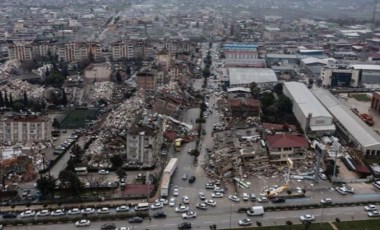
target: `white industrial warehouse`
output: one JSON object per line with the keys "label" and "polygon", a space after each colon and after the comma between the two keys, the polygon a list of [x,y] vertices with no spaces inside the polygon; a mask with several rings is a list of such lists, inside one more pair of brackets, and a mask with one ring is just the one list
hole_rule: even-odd
{"label": "white industrial warehouse", "polygon": [[318,136],[326,135],[330,135],[335,133],[335,126],[333,123],[333,117],[326,109],[316,98],[311,92],[303,83],[295,82],[285,82],[284,84],[283,91],[284,95],[290,98],[293,103],[292,110],[299,123],[301,127],[306,133],[311,134]]}
{"label": "white industrial warehouse", "polygon": [[313,93],[316,97],[323,105],[333,115],[334,119],[334,123],[336,124],[338,133],[344,138],[348,141],[354,143],[358,148],[364,152],[366,156],[380,156],[380,136],[376,133],[366,124],[351,111],[348,107],[344,105],[333,95],[327,90],[321,88],[313,90]]}
{"label": "white industrial warehouse", "polygon": [[264,89],[271,89],[278,81],[277,77],[275,73],[272,69],[266,68],[227,68],[228,83],[229,87],[229,88],[238,87],[249,87],[249,85],[253,82],[255,82],[259,88]]}

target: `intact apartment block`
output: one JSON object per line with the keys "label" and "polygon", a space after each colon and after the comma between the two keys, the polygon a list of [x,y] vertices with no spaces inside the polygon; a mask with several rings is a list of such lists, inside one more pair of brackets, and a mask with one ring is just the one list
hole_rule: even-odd
{"label": "intact apartment block", "polygon": [[20,116],[0,117],[0,143],[9,144],[13,144],[20,143],[24,144],[34,142],[50,141],[51,139],[52,122],[50,118],[46,116],[32,116],[30,115],[24,116]]}

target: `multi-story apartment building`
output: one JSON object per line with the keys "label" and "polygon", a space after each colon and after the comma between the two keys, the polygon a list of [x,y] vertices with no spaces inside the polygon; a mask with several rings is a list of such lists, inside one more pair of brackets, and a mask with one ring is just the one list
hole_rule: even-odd
{"label": "multi-story apartment building", "polygon": [[12,116],[10,117],[4,116],[0,118],[0,143],[9,144],[24,143],[22,144],[33,142],[49,141],[51,138],[52,120],[47,116],[35,116],[29,115],[23,116],[19,115],[17,116]]}
{"label": "multi-story apartment building", "polygon": [[9,59],[16,59],[21,61],[25,61],[32,60],[33,58],[33,47],[31,43],[32,42],[14,42],[14,44],[9,45],[8,48],[8,53]]}
{"label": "multi-story apartment building", "polygon": [[150,70],[152,71],[141,72],[136,75],[136,83],[137,89],[142,89],[146,91],[151,92],[156,91],[157,85],[156,71]]}
{"label": "multi-story apartment building", "polygon": [[156,163],[157,155],[160,149],[163,142],[162,127],[163,129],[162,120],[158,115],[151,114],[147,114],[147,112],[142,113],[144,114],[139,114],[131,128],[128,131],[126,143],[127,153],[127,157],[128,161],[140,162],[147,165],[152,165]]}
{"label": "multi-story apartment building", "polygon": [[66,43],[68,44],[64,44],[57,47],[57,53],[59,60],[62,60],[67,62],[80,61],[81,61],[94,58],[93,59],[96,61],[102,58],[102,50],[100,45],[96,43]]}
{"label": "multi-story apartment building", "polygon": [[[146,50],[147,44],[146,40],[136,39],[130,39],[130,40],[115,42],[111,44],[111,51],[113,60],[119,60],[123,58],[131,59],[132,58],[145,58],[147,53]],[[152,52],[151,49],[150,52]]]}

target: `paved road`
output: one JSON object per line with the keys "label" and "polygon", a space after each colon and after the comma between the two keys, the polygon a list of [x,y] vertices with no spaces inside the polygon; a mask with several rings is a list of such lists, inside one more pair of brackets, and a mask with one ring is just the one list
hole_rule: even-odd
{"label": "paved road", "polygon": [[[264,226],[273,225],[283,225],[289,220],[296,224],[300,223],[299,217],[307,213],[315,216],[317,222],[321,222],[335,221],[336,216],[343,220],[359,220],[368,218],[366,213],[362,207],[343,207],[341,208],[331,208],[308,210],[285,211],[271,212],[265,213],[264,217],[251,217],[251,218],[255,226],[255,221],[260,221]],[[213,208],[213,210],[201,211],[197,210],[198,216],[196,219],[187,220],[193,224],[193,229],[208,229],[209,225],[216,224],[218,228],[238,227],[238,220],[248,217],[243,213],[236,213],[232,208],[231,210],[224,208]],[[115,223],[118,227],[123,226],[129,226],[131,229],[140,230],[152,229],[157,230],[167,230],[176,229],[178,224],[179,224],[185,221],[180,217],[180,214],[168,213],[168,217],[165,219],[160,219],[144,220],[144,223],[132,225],[124,221],[115,221],[93,222],[90,227],[84,228],[82,229],[100,229],[102,224],[111,222]],[[68,224],[56,224],[48,225],[26,226],[8,227],[4,229],[47,230],[53,229],[58,230],[74,229],[74,223]]]}

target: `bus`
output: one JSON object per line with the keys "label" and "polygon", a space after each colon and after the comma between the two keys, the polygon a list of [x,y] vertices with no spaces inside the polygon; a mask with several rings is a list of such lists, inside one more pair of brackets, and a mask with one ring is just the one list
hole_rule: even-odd
{"label": "bus", "polygon": [[88,172],[87,167],[76,167],[75,170],[76,174],[79,175],[87,175]]}

